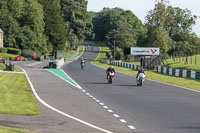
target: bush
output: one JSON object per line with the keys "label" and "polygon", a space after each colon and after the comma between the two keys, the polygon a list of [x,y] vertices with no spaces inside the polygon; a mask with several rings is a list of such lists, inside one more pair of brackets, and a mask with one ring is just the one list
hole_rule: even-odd
{"label": "bush", "polygon": [[12,48],[8,48],[8,53],[14,54],[21,55],[21,50],[20,49]]}
{"label": "bush", "polygon": [[27,57],[32,57],[34,52],[35,53],[36,53],[37,57],[40,57],[41,55],[41,53],[40,52],[36,52],[32,50],[30,49],[26,50],[28,49],[23,49],[22,52],[22,56]]}
{"label": "bush", "polygon": [[31,56],[32,58],[34,51],[30,49],[26,50],[28,49],[23,49],[22,52],[22,56],[26,57],[30,57]]}
{"label": "bush", "polygon": [[6,48],[0,48],[0,53],[7,53],[8,51],[8,49]]}
{"label": "bush", "polygon": [[124,58],[124,54],[122,49],[117,47],[116,46],[115,55],[115,59],[118,60],[123,60]]}

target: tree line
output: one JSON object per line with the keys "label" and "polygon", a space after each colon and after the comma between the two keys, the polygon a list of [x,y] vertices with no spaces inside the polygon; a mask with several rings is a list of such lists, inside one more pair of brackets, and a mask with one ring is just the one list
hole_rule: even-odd
{"label": "tree line", "polygon": [[200,42],[200,38],[198,38],[196,34],[192,32],[192,27],[195,23],[197,16],[193,15],[188,9],[182,9],[178,7],[172,7],[168,0],[157,0],[154,9],[149,11],[145,19],[144,25],[131,11],[127,11],[117,8],[112,9],[104,8],[101,12],[95,13],[93,19],[93,23],[95,35],[95,39],[103,41],[108,41],[112,43],[115,47],[116,59],[128,59],[128,55],[124,55],[123,49],[127,47],[159,47],[161,51],[161,56],[166,56],[176,54],[185,54],[190,55],[199,53]]}
{"label": "tree line", "polygon": [[4,43],[6,47],[18,48],[24,50],[33,50],[43,54],[52,53],[56,50],[64,50],[75,49],[85,39],[92,39],[109,42],[112,47],[115,43],[115,59],[126,59],[130,58],[130,55],[124,55],[124,49],[134,46],[141,47],[159,47],[162,55],[166,56],[176,54],[186,54],[191,55],[199,52],[200,40],[195,33],[192,32],[192,27],[195,23],[197,16],[193,15],[188,9],[182,9],[178,7],[172,7],[168,0],[156,0],[155,6],[146,16],[144,25],[137,17],[134,13],[129,10],[125,10],[118,8],[105,8],[99,12],[87,12],[87,0],[0,0],[0,28],[2,28],[5,34]]}
{"label": "tree line", "polygon": [[89,36],[92,30],[92,22],[89,18],[89,14],[86,9],[87,9],[87,1],[83,0],[0,0],[0,26],[4,32],[4,43],[6,47],[12,47],[21,49],[37,51],[43,54],[52,53],[56,50],[67,50],[75,48],[84,40],[85,36]]}

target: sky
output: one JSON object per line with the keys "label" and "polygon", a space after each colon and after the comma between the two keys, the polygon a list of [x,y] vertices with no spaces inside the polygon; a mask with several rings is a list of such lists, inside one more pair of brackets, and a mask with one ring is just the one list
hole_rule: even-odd
{"label": "sky", "polygon": [[[87,10],[89,11],[93,11],[98,12],[100,11],[105,7],[113,8],[117,7],[121,8],[125,10],[131,10],[143,23],[145,22],[145,18],[150,10],[154,9],[155,5],[155,0],[88,0],[88,5]],[[192,15],[200,16],[200,0],[169,0],[171,6],[172,5],[174,7],[178,7],[182,9],[186,9],[186,8],[191,11]],[[196,21],[196,25],[193,26],[193,32],[195,32],[199,38],[200,36],[200,19],[198,16],[198,19]]]}

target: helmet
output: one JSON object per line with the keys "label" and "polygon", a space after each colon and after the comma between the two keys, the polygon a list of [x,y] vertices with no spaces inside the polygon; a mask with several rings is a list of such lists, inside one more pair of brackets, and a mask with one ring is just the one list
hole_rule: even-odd
{"label": "helmet", "polygon": [[113,68],[113,66],[110,66],[110,68]]}

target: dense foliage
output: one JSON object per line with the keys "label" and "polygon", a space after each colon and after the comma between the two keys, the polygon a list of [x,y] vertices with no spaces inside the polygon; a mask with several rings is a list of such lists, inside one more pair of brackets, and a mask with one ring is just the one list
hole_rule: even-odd
{"label": "dense foliage", "polygon": [[4,46],[9,47],[18,48],[24,50],[29,50],[38,52],[44,54],[53,52],[56,50],[60,50],[76,48],[80,43],[84,40],[85,36],[89,36],[92,32],[92,26],[91,19],[86,18],[90,18],[89,14],[86,10],[87,6],[87,1],[83,0],[0,0],[0,27],[4,32]]}
{"label": "dense foliage", "polygon": [[147,33],[148,38],[147,39],[146,46],[151,46],[160,47],[161,50],[163,55],[180,54],[190,54],[188,55],[195,54],[199,49],[200,43],[199,39],[196,34],[192,32],[192,26],[195,24],[196,16],[191,14],[191,12],[187,9],[184,10],[177,7],[173,7],[169,5],[169,1],[165,0],[161,0],[156,3],[156,4],[154,9],[150,11],[149,12],[146,18],[146,26],[148,30]]}
{"label": "dense foliage", "polygon": [[144,26],[142,23],[131,11],[127,11],[122,9],[116,8],[113,9],[105,8],[100,12],[93,15],[93,21],[95,36],[96,40],[104,41],[108,41],[112,43],[113,46],[115,42],[115,51],[118,59],[123,59],[124,56],[127,60],[127,55],[118,56],[122,54],[121,51],[125,48],[133,46],[144,47],[159,47],[161,50],[161,55],[167,56],[165,55],[180,54],[189,54],[187,55],[195,54],[199,51],[200,41],[196,34],[192,32],[192,26],[195,24],[196,16],[191,14],[191,12],[187,9],[184,10],[178,7],[174,7],[170,6],[169,0],[156,0],[155,8],[148,12]]}
{"label": "dense foliage", "polygon": [[115,42],[116,51],[115,51],[117,56],[118,55],[116,59],[123,59],[124,55],[120,56],[119,55],[123,54],[123,49],[127,47],[136,46],[136,42],[138,41],[138,45],[140,41],[138,40],[142,37],[140,37],[145,30],[144,31],[145,28],[141,21],[130,11],[126,11],[122,9],[118,8],[111,9],[107,8],[105,8],[100,12],[95,14],[93,20],[94,29],[95,35],[95,39],[98,40],[106,40],[112,43],[112,46]]}
{"label": "dense foliage", "polygon": [[188,9],[182,9],[178,7],[172,7],[168,0],[156,0],[155,8],[148,12],[145,23],[144,25],[130,10],[125,10],[118,8],[105,8],[101,11],[96,13],[94,12],[87,12],[87,0],[0,0],[0,27],[4,32],[4,47],[20,48],[23,51],[29,51],[43,54],[55,52],[57,50],[61,50],[76,49],[79,44],[84,41],[85,38],[108,42],[113,49],[112,53],[116,59],[127,59],[131,56],[124,55],[124,49],[135,46],[140,47],[160,47],[162,55],[182,54],[187,54],[189,55],[198,53],[200,45],[200,40],[195,33],[192,32],[192,27],[195,23],[197,16],[193,15]]}

